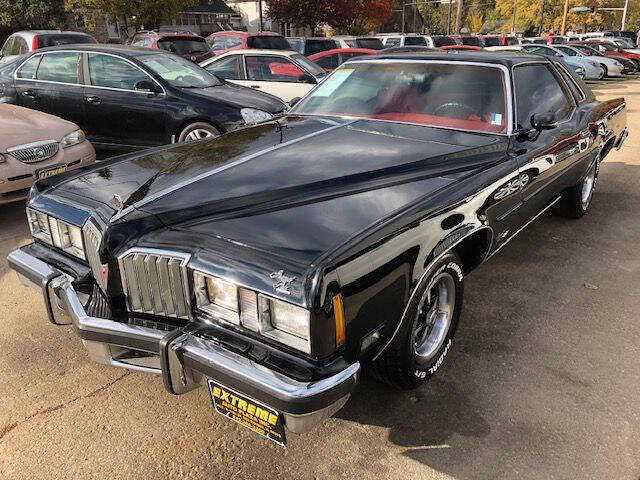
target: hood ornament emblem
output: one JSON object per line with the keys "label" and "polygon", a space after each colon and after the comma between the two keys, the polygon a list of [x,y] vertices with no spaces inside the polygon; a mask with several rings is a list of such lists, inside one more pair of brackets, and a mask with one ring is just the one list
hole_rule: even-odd
{"label": "hood ornament emblem", "polygon": [[122,199],[120,195],[116,194],[114,194],[113,197],[113,203],[118,212],[122,211],[124,204]]}
{"label": "hood ornament emblem", "polygon": [[269,275],[274,281],[274,288],[277,292],[282,293],[287,295],[291,295],[291,284],[297,277],[288,275],[282,270],[278,270],[280,271],[273,272]]}

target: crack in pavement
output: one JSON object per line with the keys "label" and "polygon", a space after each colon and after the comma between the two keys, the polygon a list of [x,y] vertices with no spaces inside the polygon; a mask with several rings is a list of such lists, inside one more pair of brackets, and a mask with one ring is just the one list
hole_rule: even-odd
{"label": "crack in pavement", "polygon": [[21,425],[33,419],[38,416],[54,412],[72,404],[77,401],[92,397],[114,385],[132,372],[126,370],[122,375],[94,390],[85,395],[80,395],[60,404],[54,406],[48,407],[33,414],[18,422],[11,423],[0,428],[0,442],[2,442],[5,436]]}

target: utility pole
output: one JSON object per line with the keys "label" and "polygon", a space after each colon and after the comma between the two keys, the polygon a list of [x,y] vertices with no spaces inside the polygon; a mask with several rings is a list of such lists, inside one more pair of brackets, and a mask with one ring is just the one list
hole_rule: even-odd
{"label": "utility pole", "polygon": [[568,11],[568,6],[569,0],[565,0],[564,5],[563,17],[562,22],[560,35],[565,35],[566,29],[566,23]]}
{"label": "utility pole", "polygon": [[512,23],[511,34],[514,35],[516,34],[515,24],[516,18],[516,14],[517,0],[514,0],[513,6]]}
{"label": "utility pole", "polygon": [[456,22],[455,29],[455,33],[458,34],[460,33],[462,18],[463,0],[457,0]]}
{"label": "utility pole", "polygon": [[417,29],[417,0],[413,0],[413,33],[416,33]]}
{"label": "utility pole", "polygon": [[403,0],[402,5],[402,26],[401,31],[404,35],[405,31],[405,5],[406,7],[404,0]]}
{"label": "utility pole", "polygon": [[448,13],[448,18],[447,16],[448,21],[447,26],[447,34],[448,36],[451,32],[450,33],[451,28],[451,24],[452,6],[452,1],[454,0],[449,0]]}
{"label": "utility pole", "polygon": [[540,17],[540,23],[538,36],[542,37],[543,28],[544,16],[544,12],[545,0],[542,0],[541,4]]}
{"label": "utility pole", "polygon": [[628,7],[628,0],[625,0],[625,5],[623,11],[622,19],[621,24],[621,31],[624,31],[625,27],[626,20]]}
{"label": "utility pole", "polygon": [[262,32],[263,30],[263,9],[262,0],[258,0],[259,20],[259,31]]}

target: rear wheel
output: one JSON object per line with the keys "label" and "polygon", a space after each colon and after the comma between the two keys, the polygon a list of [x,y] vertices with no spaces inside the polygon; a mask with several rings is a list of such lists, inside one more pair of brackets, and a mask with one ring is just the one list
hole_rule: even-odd
{"label": "rear wheel", "polygon": [[565,191],[562,198],[555,209],[556,213],[564,217],[577,219],[582,217],[588,210],[592,202],[593,196],[597,182],[599,170],[600,158],[600,153],[589,168],[585,176],[581,179],[579,183]]}
{"label": "rear wheel", "polygon": [[601,63],[601,67],[602,67],[604,72],[603,74],[603,78],[605,78],[609,76],[608,73],[608,69],[606,65],[602,64]]}
{"label": "rear wheel", "polygon": [[212,138],[220,135],[220,132],[214,127],[210,124],[205,122],[198,122],[191,124],[184,128],[178,137],[178,142],[192,141],[197,140],[208,138]]}
{"label": "rear wheel", "polygon": [[444,361],[450,348],[459,320],[463,296],[463,273],[462,264],[457,255],[450,253],[444,256],[436,263],[418,286],[394,339],[384,352],[369,367],[370,372],[378,379],[394,387],[401,389],[409,389],[416,388],[432,377]]}

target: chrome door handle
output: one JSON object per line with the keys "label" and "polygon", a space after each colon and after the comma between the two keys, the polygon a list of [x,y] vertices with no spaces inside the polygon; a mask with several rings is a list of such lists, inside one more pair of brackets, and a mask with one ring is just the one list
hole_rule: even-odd
{"label": "chrome door handle", "polygon": [[30,89],[29,89],[22,92],[22,95],[29,98],[35,98],[36,95],[34,91]]}
{"label": "chrome door handle", "polygon": [[259,89],[262,87],[258,85],[250,85],[250,88]]}
{"label": "chrome door handle", "polygon": [[92,95],[88,96],[85,96],[85,101],[92,104],[96,104],[97,105],[101,103],[101,101],[100,97]]}

